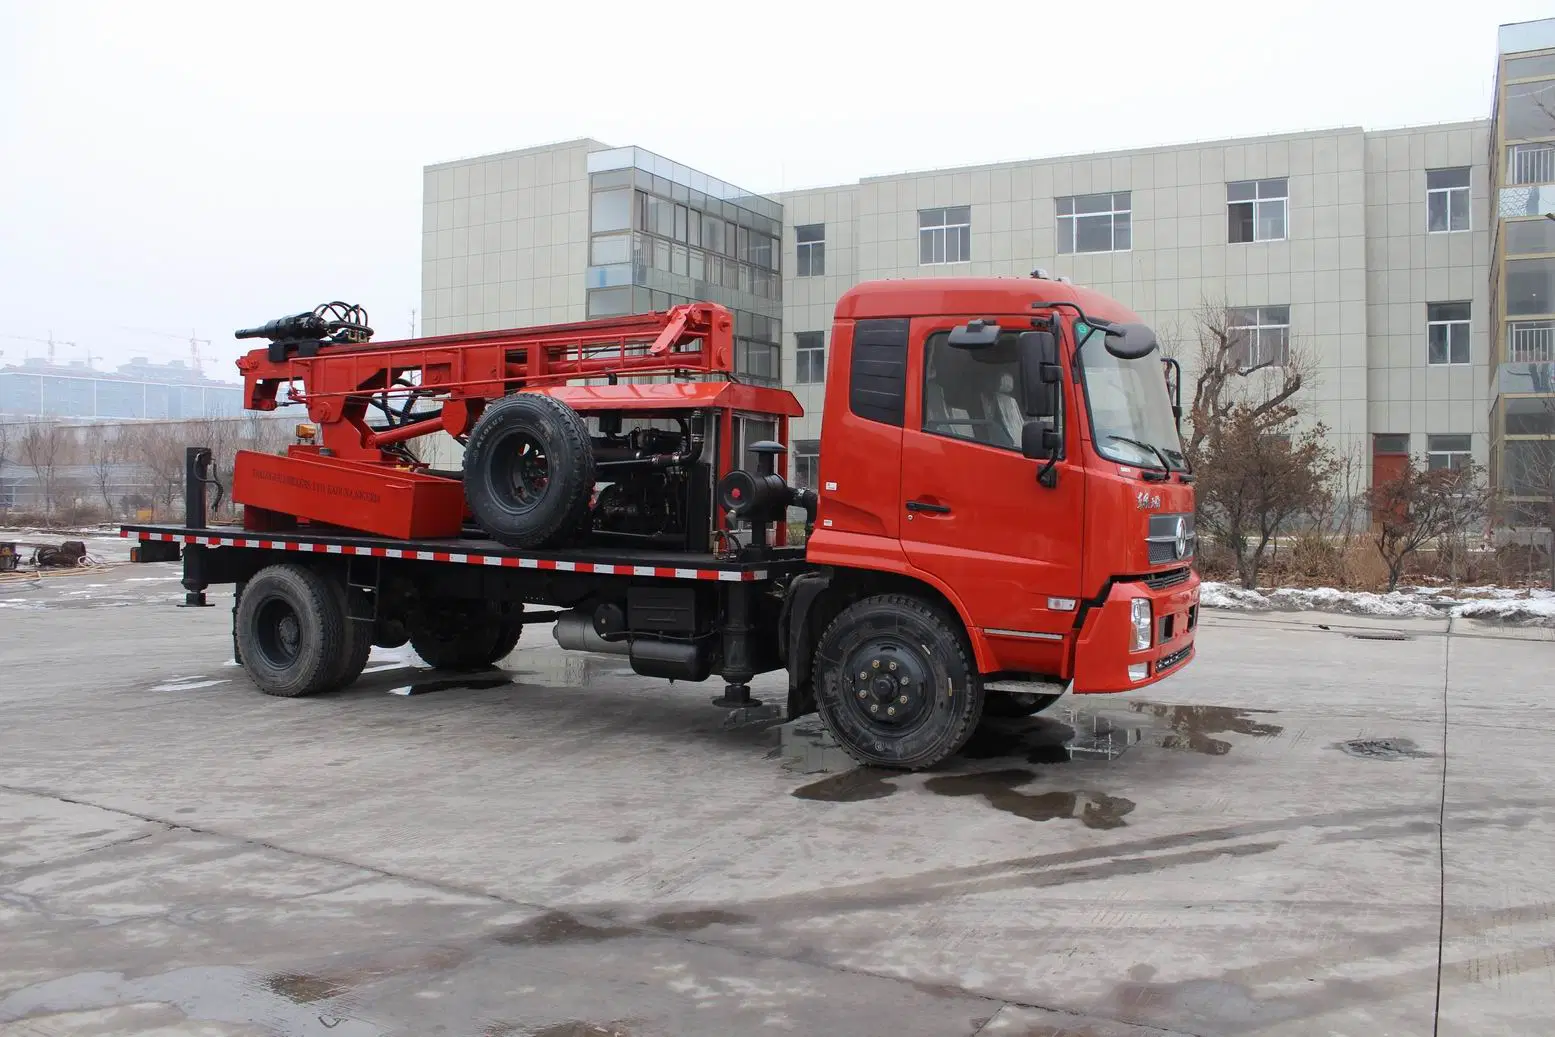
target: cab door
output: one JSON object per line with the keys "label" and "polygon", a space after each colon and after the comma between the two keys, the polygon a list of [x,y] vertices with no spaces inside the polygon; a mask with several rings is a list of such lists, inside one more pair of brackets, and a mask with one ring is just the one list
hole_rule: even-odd
{"label": "cab door", "polygon": [[1059,427],[1064,429],[1065,456],[1056,465],[1057,484],[1048,489],[1037,482],[1042,462],[1024,457],[1020,450],[1018,332],[1030,329],[1030,317],[1006,319],[996,344],[972,350],[949,345],[949,331],[968,318],[922,318],[912,321],[902,444],[900,540],[911,564],[950,586],[977,627],[1023,635],[1067,632],[1073,625],[1076,611],[1049,608],[1048,598],[1079,598],[1084,482],[1078,461],[1073,386],[1066,360]]}

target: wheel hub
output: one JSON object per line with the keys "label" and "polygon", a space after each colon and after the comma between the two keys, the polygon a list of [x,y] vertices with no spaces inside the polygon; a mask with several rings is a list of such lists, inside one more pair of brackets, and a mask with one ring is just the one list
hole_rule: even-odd
{"label": "wheel hub", "polygon": [[851,656],[848,672],[849,681],[857,707],[872,723],[891,728],[907,726],[920,719],[928,707],[931,684],[927,667],[916,654],[893,642],[874,642],[863,646]]}

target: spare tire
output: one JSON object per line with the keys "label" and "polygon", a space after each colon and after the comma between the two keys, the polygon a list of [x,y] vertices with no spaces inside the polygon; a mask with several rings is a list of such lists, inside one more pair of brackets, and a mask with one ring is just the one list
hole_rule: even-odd
{"label": "spare tire", "polygon": [[464,493],[475,520],[492,537],[510,547],[529,548],[545,546],[579,528],[585,518],[595,478],[594,460],[586,423],[571,407],[541,392],[517,392],[487,406],[468,438],[464,456]]}

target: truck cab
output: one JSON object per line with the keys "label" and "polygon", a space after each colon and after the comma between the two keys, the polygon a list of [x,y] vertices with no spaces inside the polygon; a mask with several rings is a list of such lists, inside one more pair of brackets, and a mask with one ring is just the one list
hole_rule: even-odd
{"label": "truck cab", "polygon": [[858,285],[836,306],[820,452],[818,521],[806,548],[809,562],[839,572],[873,570],[931,597],[957,617],[992,712],[1050,699],[1071,682],[1074,693],[1122,692],[1147,686],[1176,671],[1192,658],[1199,580],[1194,570],[1194,493],[1178,435],[1178,417],[1155,336],[1125,307],[1100,293],[1057,280],[1037,277],[884,281]]}

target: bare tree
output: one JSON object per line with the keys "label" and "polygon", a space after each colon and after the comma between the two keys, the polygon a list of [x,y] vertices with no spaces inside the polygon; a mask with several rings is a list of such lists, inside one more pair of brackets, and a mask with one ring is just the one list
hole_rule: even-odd
{"label": "bare tree", "polygon": [[90,471],[93,484],[104,504],[106,517],[112,520],[116,511],[111,489],[124,455],[124,445],[119,433],[101,424],[93,424],[86,430],[84,447],[86,455],[86,465]]}
{"label": "bare tree", "polygon": [[1247,407],[1255,423],[1276,424],[1267,416],[1294,399],[1311,377],[1314,367],[1302,348],[1287,340],[1282,347],[1268,348],[1251,342],[1246,330],[1235,326],[1233,319],[1234,310],[1223,300],[1204,299],[1194,318],[1196,342],[1188,365],[1193,373],[1193,393],[1188,412],[1190,428],[1184,452],[1196,470],[1206,441],[1227,418],[1233,407]]}
{"label": "bare tree", "polygon": [[151,489],[151,496],[156,504],[169,509],[180,496],[184,481],[184,443],[175,430],[165,425],[146,424],[135,428],[128,450],[144,472]]}
{"label": "bare tree", "polygon": [[53,422],[40,422],[29,425],[24,431],[19,442],[20,454],[35,474],[38,490],[42,500],[45,522],[51,518],[55,504],[57,470],[62,460],[67,436],[62,427]]}
{"label": "bare tree", "polygon": [[1235,404],[1225,411],[1221,422],[1208,431],[1199,448],[1202,466],[1198,468],[1199,527],[1234,554],[1241,585],[1254,589],[1267,550],[1294,519],[1325,507],[1335,463],[1322,424],[1295,433],[1296,409],[1288,403],[1268,409],[1249,404]]}
{"label": "bare tree", "polygon": [[[0,419],[0,476],[2,476],[10,458],[7,452],[10,440],[10,426]],[[9,496],[4,493],[3,482],[0,482],[0,513],[6,512],[9,508]]]}
{"label": "bare tree", "polygon": [[1258,339],[1235,319],[1237,312],[1222,300],[1204,300],[1194,317],[1192,355],[1185,359],[1193,387],[1185,452],[1198,478],[1198,527],[1235,556],[1240,581],[1248,588],[1255,586],[1266,553],[1296,517],[1323,508],[1334,461],[1321,425],[1301,431],[1300,391],[1311,380],[1312,366],[1304,353],[1286,337]]}
{"label": "bare tree", "polygon": [[1489,503],[1482,470],[1471,461],[1456,469],[1446,468],[1432,470],[1411,459],[1398,476],[1373,485],[1370,492],[1370,504],[1374,524],[1373,539],[1388,571],[1388,591],[1396,590],[1405,565],[1424,545],[1466,529],[1485,515]]}

